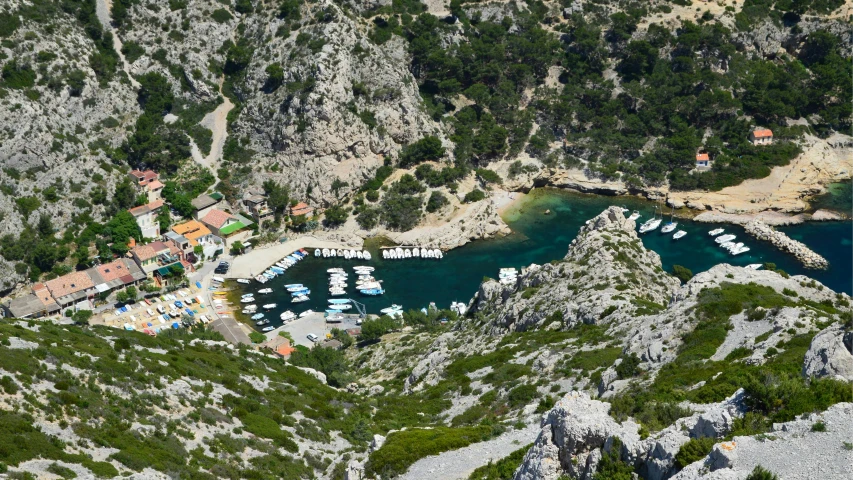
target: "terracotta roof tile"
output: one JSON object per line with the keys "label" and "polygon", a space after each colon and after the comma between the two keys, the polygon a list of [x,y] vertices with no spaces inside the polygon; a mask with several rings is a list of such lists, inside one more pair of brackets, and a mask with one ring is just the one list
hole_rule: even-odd
{"label": "terracotta roof tile", "polygon": [[217,209],[213,209],[206,215],[201,219],[202,222],[213,227],[217,229],[221,228],[230,219],[234,219],[235,217],[228,213]]}
{"label": "terracotta roof tile", "polygon": [[58,298],[94,287],[93,281],[85,271],[73,272],[49,281],[45,282],[46,287],[49,289],[54,298]]}
{"label": "terracotta roof tile", "polygon": [[110,282],[125,275],[129,275],[129,270],[123,259],[119,259],[107,264],[101,265],[96,267],[97,272],[103,279],[104,283]]}
{"label": "terracotta roof tile", "polygon": [[709,154],[705,153],[699,153],[698,155],[697,153],[696,160],[699,161],[709,161]]}
{"label": "terracotta roof tile", "polygon": [[755,138],[760,138],[773,137],[773,132],[769,129],[759,129],[752,132],[752,133]]}

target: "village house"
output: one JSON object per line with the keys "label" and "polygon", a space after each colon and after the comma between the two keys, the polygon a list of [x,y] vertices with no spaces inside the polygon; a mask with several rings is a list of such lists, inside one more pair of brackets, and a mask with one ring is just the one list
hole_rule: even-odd
{"label": "village house", "polygon": [[290,216],[301,216],[303,215],[307,217],[313,214],[314,208],[310,206],[303,202],[300,202],[290,208]]}
{"label": "village house", "polygon": [[18,318],[38,318],[58,312],[60,307],[47,288],[43,283],[36,283],[32,289],[32,293],[12,299],[9,304],[5,307],[5,313],[7,317]]}
{"label": "village house", "polygon": [[773,132],[769,129],[756,129],[749,134],[749,139],[752,144],[757,146],[760,145],[768,145],[772,144],[773,138]]}
{"label": "village house", "polygon": [[125,288],[131,285],[135,285],[146,278],[145,274],[135,262],[125,258],[120,258],[109,263],[91,268],[86,271],[95,285],[95,291],[100,294],[120,288]]}
{"label": "village house", "polygon": [[129,211],[133,216],[142,233],[143,238],[154,239],[160,237],[160,227],[157,218],[159,211],[164,204],[164,200],[157,200],[147,204],[129,209]]}
{"label": "village house", "polygon": [[199,220],[208,214],[212,210],[218,208],[224,198],[219,192],[213,192],[215,193],[201,195],[192,200],[191,203],[194,209],[194,219]]}
{"label": "village house", "polygon": [[65,308],[88,298],[93,298],[95,293],[95,285],[93,281],[86,271],[79,271],[70,273],[48,281],[44,283],[57,303],[61,308]]}
{"label": "village house", "polygon": [[166,244],[160,241],[156,241],[149,244],[143,245],[138,245],[130,250],[132,258],[148,277],[152,277],[154,272],[164,264],[174,263],[177,259],[171,261],[171,250]]}
{"label": "village house", "polygon": [[291,346],[289,339],[279,336],[277,336],[261,344],[260,347],[270,351],[282,358],[287,360],[296,349]]}
{"label": "village house", "polygon": [[151,170],[139,171],[141,170],[134,170],[129,173],[130,179],[138,189],[145,192],[149,202],[153,202],[160,198],[164,185],[159,179],[159,174]]}
{"label": "village house", "polygon": [[696,156],[696,168],[701,171],[708,170],[712,167],[713,162],[711,161],[708,153],[698,153]]}
{"label": "village house", "polygon": [[212,209],[200,221],[212,231],[216,235],[224,240],[232,236],[247,226],[242,220],[227,212],[216,209]]}
{"label": "village house", "polygon": [[170,239],[178,244],[188,255],[193,252],[197,246],[202,247],[202,258],[196,258],[199,260],[205,257],[211,258],[224,250],[223,241],[214,235],[209,228],[197,220],[191,220],[187,222],[173,226],[170,232],[164,235],[164,239]]}
{"label": "village house", "polygon": [[258,192],[249,191],[244,194],[242,202],[255,221],[259,223],[264,219],[273,215],[273,211],[269,208],[266,196]]}

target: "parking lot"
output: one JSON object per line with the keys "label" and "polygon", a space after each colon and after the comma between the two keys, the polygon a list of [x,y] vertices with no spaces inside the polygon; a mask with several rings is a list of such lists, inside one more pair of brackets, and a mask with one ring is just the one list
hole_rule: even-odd
{"label": "parking lot", "polygon": [[305,317],[296,319],[270,332],[266,333],[267,338],[271,339],[277,336],[280,331],[286,331],[291,334],[296,344],[305,346],[310,348],[315,344],[307,338],[308,334],[312,333],[318,336],[322,340],[333,328],[346,329],[358,328],[357,322],[358,318],[356,315],[345,315],[344,320],[339,323],[327,323],[323,313],[315,313]]}

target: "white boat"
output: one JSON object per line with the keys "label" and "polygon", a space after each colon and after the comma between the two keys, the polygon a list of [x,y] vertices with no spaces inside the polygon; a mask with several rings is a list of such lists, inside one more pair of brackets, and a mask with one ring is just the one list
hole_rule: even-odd
{"label": "white boat", "polygon": [[517,277],[513,276],[514,277],[509,277],[502,278],[498,281],[504,285],[512,285],[516,283],[517,281]]}
{"label": "white boat", "polygon": [[263,275],[259,275],[255,277],[255,280],[262,284],[267,282],[269,280]]}
{"label": "white boat", "polygon": [[716,229],[709,231],[709,235],[712,236],[716,236],[721,234],[725,231],[724,230],[723,228],[720,228]]}
{"label": "white boat", "polygon": [[314,250],[314,256],[316,257],[320,257],[322,253],[321,249],[318,248]]}
{"label": "white boat", "polygon": [[330,257],[334,257],[341,256],[337,250],[335,249],[330,249]]}
{"label": "white boat", "polygon": [[750,264],[745,267],[745,268],[753,270],[757,270],[761,269],[763,265],[761,264]]}
{"label": "white boat", "polygon": [[344,250],[343,253],[344,258],[348,260],[349,258],[350,260],[350,252],[348,250]]}
{"label": "white boat", "polygon": [[420,249],[416,247],[412,249],[412,256],[418,258],[416,257],[420,257]]}
{"label": "white boat", "polygon": [[356,257],[359,259],[363,259],[363,252],[361,251],[357,251],[356,253]]}
{"label": "white boat", "polygon": [[280,315],[280,319],[284,321],[296,318],[296,316],[293,312],[289,310],[284,312]]}
{"label": "white boat", "polygon": [[467,306],[465,303],[459,302],[452,302],[451,305],[450,309],[460,315],[465,315],[465,314],[467,310]]}
{"label": "white boat", "polygon": [[327,273],[331,273],[329,274],[336,273],[342,273],[340,274],[346,273],[344,269],[342,268],[329,268],[331,269],[327,269]]}
{"label": "white boat", "polygon": [[404,252],[402,248],[400,247],[396,247],[394,250],[395,253],[398,259],[400,259],[404,258]]}
{"label": "white boat", "polygon": [[351,249],[346,252],[349,254],[349,258],[353,259],[357,258],[356,253],[356,251],[352,249]]}
{"label": "white boat", "polygon": [[239,279],[237,279],[237,283],[244,284],[249,284],[250,282],[250,280],[249,279],[241,278]]}
{"label": "white boat", "polygon": [[290,287],[286,289],[289,293],[298,292],[306,289],[308,287],[300,286],[293,286],[295,287]]}
{"label": "white boat", "polygon": [[286,288],[299,287],[303,287],[303,284],[299,283],[301,284],[287,284],[283,286]]}
{"label": "white boat", "polygon": [[404,253],[405,258],[412,258],[412,253],[410,249],[406,249],[405,248]]}
{"label": "white boat", "polygon": [[660,224],[662,220],[660,219],[654,218],[649,220],[642,224],[639,228],[639,233],[645,233],[657,229]]}
{"label": "white boat", "polygon": [[382,254],[383,258],[387,259],[388,257],[388,251],[386,250],[382,250]]}
{"label": "white boat", "polygon": [[436,258],[441,259],[443,258],[443,252],[439,249],[437,249],[435,250]]}
{"label": "white boat", "polygon": [[677,240],[683,237],[688,233],[684,232],[686,231],[680,230],[673,235],[673,239]]}
{"label": "white boat", "polygon": [[366,266],[356,266],[352,268],[354,269],[353,270],[357,272],[360,271],[364,271],[371,272],[375,270],[375,268],[374,267]]}
{"label": "white boat", "polygon": [[634,221],[638,219],[641,216],[639,212],[635,210],[632,213],[628,218],[628,220],[630,220]]}
{"label": "white boat", "polygon": [[662,233],[668,233],[672,231],[676,228],[678,224],[677,222],[673,222],[671,221],[664,225],[661,230]]}
{"label": "white boat", "polygon": [[719,244],[722,244],[733,240],[737,237],[735,235],[727,234],[728,235],[723,235],[716,238],[715,237],[715,242]]}
{"label": "white boat", "polygon": [[744,253],[750,250],[750,248],[745,246],[743,246],[731,250],[732,255],[738,255],[742,253]]}
{"label": "white boat", "polygon": [[300,295],[296,297],[294,297],[291,301],[291,303],[299,303],[304,302],[310,300],[310,298],[306,295]]}
{"label": "white boat", "polygon": [[310,309],[300,313],[297,317],[302,318],[311,314],[315,313],[314,311]]}
{"label": "white boat", "polygon": [[323,248],[322,252],[322,256],[325,258],[329,257],[329,253],[330,253],[328,248]]}
{"label": "white boat", "polygon": [[248,298],[243,298],[241,299],[241,303],[250,303],[255,301],[256,300],[252,297],[246,297]]}
{"label": "white boat", "polygon": [[261,307],[265,309],[268,310],[278,307],[276,303],[272,303],[270,304],[266,304]]}
{"label": "white boat", "polygon": [[385,308],[380,310],[380,313],[385,314],[390,314],[396,312],[402,312],[402,307],[403,306],[394,304],[390,307]]}
{"label": "white boat", "polygon": [[338,304],[334,305],[329,305],[329,309],[334,309],[343,311],[344,310],[348,310],[352,308],[352,305],[346,304]]}
{"label": "white boat", "polygon": [[367,260],[371,260],[372,256],[371,255],[367,250],[363,251],[363,259]]}
{"label": "white boat", "polygon": [[269,332],[273,331],[276,327],[272,326],[263,327],[261,331],[267,333],[265,332]]}
{"label": "white boat", "polygon": [[274,291],[270,288],[266,288],[258,290],[258,293],[263,294],[273,293],[271,292]]}
{"label": "white boat", "polygon": [[337,296],[346,295],[346,291],[342,289],[330,289],[329,295],[332,296]]}
{"label": "white boat", "polygon": [[719,246],[727,250],[735,246],[735,243],[731,241],[727,241],[729,242],[724,242]]}

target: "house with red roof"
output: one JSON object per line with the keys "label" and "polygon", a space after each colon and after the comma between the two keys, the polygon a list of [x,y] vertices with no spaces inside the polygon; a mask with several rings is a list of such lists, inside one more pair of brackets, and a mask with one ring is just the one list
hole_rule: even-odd
{"label": "house with red roof", "polygon": [[310,206],[303,202],[300,202],[290,208],[290,216],[309,216],[314,213],[314,208]]}
{"label": "house with red roof", "polygon": [[213,234],[223,239],[230,237],[247,227],[247,223],[240,218],[222,210],[216,209],[212,209],[203,217],[199,219],[201,223],[208,227]]}
{"label": "house with red roof", "polygon": [[754,145],[768,145],[772,144],[773,138],[773,132],[769,129],[763,128],[765,129],[758,129],[754,130],[750,133],[749,138],[750,142]]}
{"label": "house with red roof", "polygon": [[696,156],[696,168],[701,171],[702,170],[706,170],[710,169],[713,163],[710,158],[708,153],[698,153]]}

